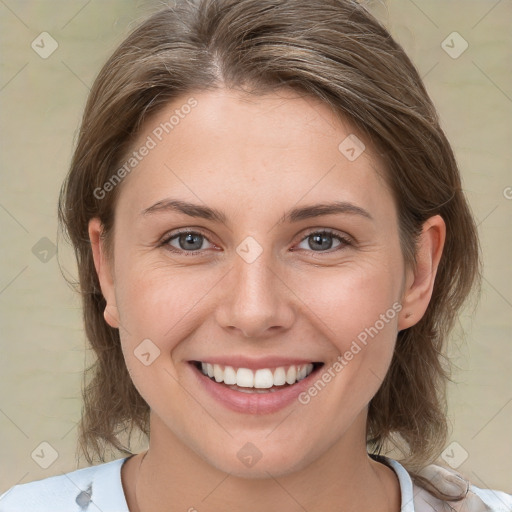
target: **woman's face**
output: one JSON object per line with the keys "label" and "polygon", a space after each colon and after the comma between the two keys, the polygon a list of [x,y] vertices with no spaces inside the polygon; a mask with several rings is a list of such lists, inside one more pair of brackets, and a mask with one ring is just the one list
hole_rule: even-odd
{"label": "woman's face", "polygon": [[[130,171],[122,183],[115,214],[114,260],[111,274],[102,253],[95,247],[96,262],[107,303],[105,318],[113,327],[119,327],[124,356],[134,384],[152,410],[151,440],[171,447],[176,440],[214,467],[239,476],[285,475],[341,448],[365,444],[366,407],[381,385],[390,363],[398,329],[408,327],[404,308],[416,278],[405,267],[400,247],[396,207],[374,153],[357,142],[364,138],[348,124],[339,123],[325,105],[309,97],[299,97],[288,91],[250,98],[233,91],[219,90],[182,96],[148,121],[134,146]],[[294,384],[293,365],[315,371]],[[217,364],[213,379],[202,374],[201,363]],[[89,224],[92,241],[99,225],[95,219]],[[240,389],[227,387],[236,378]]]}

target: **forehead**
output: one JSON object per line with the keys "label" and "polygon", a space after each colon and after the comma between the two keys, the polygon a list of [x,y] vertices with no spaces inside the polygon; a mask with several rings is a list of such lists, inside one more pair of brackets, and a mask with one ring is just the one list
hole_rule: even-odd
{"label": "forehead", "polygon": [[317,202],[332,200],[372,203],[391,201],[391,195],[383,178],[383,171],[371,147],[351,124],[335,115],[330,108],[319,100],[287,89],[259,96],[223,89],[190,93],[176,98],[145,122],[130,152],[137,161],[132,171],[124,178],[119,203],[129,204],[132,212],[139,212],[168,195],[233,209],[232,213],[254,209],[273,209],[279,203]]}

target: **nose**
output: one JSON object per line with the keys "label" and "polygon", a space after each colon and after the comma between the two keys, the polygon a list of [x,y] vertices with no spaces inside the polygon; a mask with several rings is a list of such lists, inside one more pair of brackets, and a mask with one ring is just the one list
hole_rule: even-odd
{"label": "nose", "polygon": [[276,263],[271,261],[270,250],[265,249],[257,259],[249,263],[235,253],[233,267],[227,276],[227,281],[222,284],[223,290],[219,298],[219,302],[216,312],[217,321],[221,327],[249,338],[264,338],[275,335],[281,330],[286,331],[293,323],[295,318],[294,295],[279,272]]}

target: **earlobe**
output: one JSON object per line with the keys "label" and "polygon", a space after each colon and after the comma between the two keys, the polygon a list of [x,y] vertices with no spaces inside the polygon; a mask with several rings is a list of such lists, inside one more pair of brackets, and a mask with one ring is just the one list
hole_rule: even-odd
{"label": "earlobe", "polygon": [[439,214],[428,219],[423,225],[417,245],[415,268],[409,271],[407,276],[402,301],[402,308],[398,323],[398,329],[403,330],[417,323],[424,316],[432,295],[435,279],[445,243],[446,231],[446,224]]}
{"label": "earlobe", "polygon": [[102,237],[103,226],[99,218],[94,218],[89,221],[88,230],[94,263],[102,293],[107,303],[104,313],[105,320],[112,328],[119,328],[119,321],[117,307],[115,297],[115,288],[110,266],[104,247],[104,243]]}

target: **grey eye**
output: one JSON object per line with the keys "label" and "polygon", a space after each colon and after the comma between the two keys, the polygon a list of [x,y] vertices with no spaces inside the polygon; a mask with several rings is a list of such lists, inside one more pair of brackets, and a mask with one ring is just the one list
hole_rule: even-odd
{"label": "grey eye", "polygon": [[326,251],[332,248],[333,246],[333,239],[337,239],[339,244],[334,247],[338,247],[344,243],[346,244],[346,242],[343,238],[338,235],[328,232],[316,232],[308,235],[300,242],[303,243],[307,241],[308,247],[300,247],[303,249],[312,250],[316,252],[322,251]]}
{"label": "grey eye", "polygon": [[[183,233],[179,233],[170,237],[167,243],[172,247],[180,251],[187,252],[201,250],[203,243],[207,240],[205,236],[199,233],[193,232],[185,232]],[[171,243],[176,242],[177,240],[178,246]]]}

